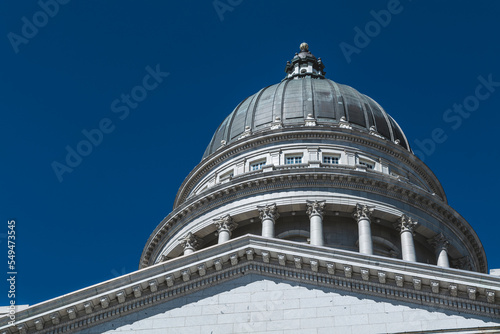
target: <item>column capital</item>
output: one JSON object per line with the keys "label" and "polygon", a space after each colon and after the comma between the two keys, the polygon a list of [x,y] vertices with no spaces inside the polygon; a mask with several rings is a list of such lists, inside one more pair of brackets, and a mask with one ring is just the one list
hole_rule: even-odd
{"label": "column capital", "polygon": [[273,220],[273,222],[279,218],[279,214],[278,209],[275,202],[271,204],[267,204],[263,206],[257,206],[258,212],[259,210],[260,218],[261,220],[268,219]]}
{"label": "column capital", "polygon": [[454,268],[455,268],[472,271],[473,270],[470,257],[469,256],[465,256],[460,258],[451,260]]}
{"label": "column capital", "polygon": [[415,221],[410,217],[405,214],[403,214],[394,225],[395,228],[401,233],[409,231],[413,236],[415,228],[418,226],[418,222]]}
{"label": "column capital", "polygon": [[357,203],[355,208],[353,212],[353,217],[359,221],[359,220],[364,219],[370,220],[371,217],[373,213],[375,207],[373,206],[364,205],[359,203]]}
{"label": "column capital", "polygon": [[219,233],[222,231],[227,231],[231,236],[231,232],[239,225],[233,221],[232,217],[228,214],[225,215],[213,220],[217,228],[217,233]]}
{"label": "column capital", "polygon": [[445,250],[447,251],[448,248],[450,243],[448,239],[446,238],[442,232],[430,239],[428,239],[429,244],[431,244],[434,248],[435,246],[436,251]]}
{"label": "column capital", "polygon": [[323,215],[323,211],[325,207],[326,204],[326,200],[316,201],[318,200],[313,201],[307,200],[306,203],[307,207],[307,211],[305,212],[309,215],[310,219],[313,216],[317,215],[322,217]]}
{"label": "column capital", "polygon": [[183,248],[184,250],[189,248],[195,250],[200,246],[202,241],[201,239],[190,232],[187,233],[187,234],[179,239],[178,240],[180,244]]}

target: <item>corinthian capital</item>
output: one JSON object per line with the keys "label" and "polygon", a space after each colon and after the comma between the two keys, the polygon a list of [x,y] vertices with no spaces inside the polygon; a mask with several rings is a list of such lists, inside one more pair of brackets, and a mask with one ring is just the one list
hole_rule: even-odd
{"label": "corinthian capital", "polygon": [[436,251],[440,250],[442,249],[447,250],[450,243],[448,239],[442,234],[444,233],[438,233],[434,238],[430,239],[428,239],[428,241],[431,245],[435,247]]}
{"label": "corinthian capital", "polygon": [[189,248],[196,249],[200,246],[201,242],[201,239],[190,232],[189,231],[186,235],[179,239],[178,240],[183,249]]}
{"label": "corinthian capital", "polygon": [[307,207],[307,211],[306,212],[309,216],[310,217],[316,215],[323,216],[323,211],[325,207],[326,203],[326,200],[319,201],[315,200],[316,201],[311,201],[307,200],[306,203]]}
{"label": "corinthian capital", "polygon": [[363,219],[370,219],[374,210],[374,208],[375,207],[371,206],[364,205],[357,203],[355,208],[353,212],[353,217],[358,220]]}
{"label": "corinthian capital", "polygon": [[214,219],[214,223],[216,226],[219,233],[224,230],[228,231],[230,234],[237,226],[237,225],[229,214],[228,214],[224,216],[219,217],[221,218]]}
{"label": "corinthian capital", "polygon": [[395,228],[401,233],[409,231],[409,232],[413,234],[414,233],[414,229],[418,226],[418,222],[412,220],[412,218],[404,214],[398,219],[398,223],[394,224]]}
{"label": "corinthian capital", "polygon": [[267,204],[263,206],[257,206],[258,211],[259,209],[260,219],[262,220],[266,219],[270,219],[274,221],[278,219],[279,217],[278,209],[275,203],[271,203],[273,204]]}

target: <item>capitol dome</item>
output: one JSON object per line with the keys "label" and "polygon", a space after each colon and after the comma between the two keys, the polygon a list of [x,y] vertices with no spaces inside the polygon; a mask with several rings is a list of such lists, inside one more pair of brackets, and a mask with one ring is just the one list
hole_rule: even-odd
{"label": "capitol dome", "polygon": [[267,87],[245,99],[225,118],[214,134],[201,161],[186,178],[178,190],[173,210],[153,231],[142,253],[140,267],[146,267],[195,252],[235,238],[253,235],[349,252],[483,272],[487,270],[486,257],[479,238],[467,221],[448,205],[444,190],[433,172],[412,152],[406,137],[397,123],[377,102],[349,86],[336,83],[326,78],[322,60],[313,56],[304,42],[299,51],[285,66],[286,77],[279,83]]}
{"label": "capitol dome", "polygon": [[239,137],[247,133],[261,133],[272,129],[274,123],[281,122],[283,127],[297,127],[304,126],[305,119],[314,118],[319,126],[327,127],[338,127],[349,122],[353,130],[375,133],[386,139],[397,143],[406,149],[410,150],[409,144],[402,130],[390,115],[374,100],[349,86],[336,83],[324,77],[324,64],[310,53],[307,46],[303,45],[300,53],[296,54],[292,61],[287,63],[285,70],[288,74],[281,82],[264,88],[243,100],[221,124],[215,133],[204,154],[204,158],[213,153],[223,144],[228,144],[237,141]]}

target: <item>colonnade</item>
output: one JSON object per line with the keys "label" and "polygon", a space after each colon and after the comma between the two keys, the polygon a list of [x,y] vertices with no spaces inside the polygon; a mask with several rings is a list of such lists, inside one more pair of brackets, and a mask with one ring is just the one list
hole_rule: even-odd
{"label": "colonnade", "polygon": [[[375,207],[357,203],[352,214],[358,226],[359,252],[362,254],[373,255],[373,242],[371,230],[371,223],[372,217]],[[414,239],[414,231],[419,224],[404,213],[393,226],[400,232],[401,243],[402,259],[408,261],[417,262]],[[326,204],[326,200],[307,200],[306,203],[310,224],[310,245],[324,246],[323,219]],[[275,238],[275,226],[276,220],[280,217],[277,205],[273,203],[257,207],[262,224],[262,236],[270,238]],[[436,252],[437,266],[449,267],[448,250],[449,242],[444,235],[441,233],[427,241],[435,248]],[[233,230],[238,226],[230,215],[228,214],[212,221],[216,226],[219,244],[226,242],[230,239]],[[190,232],[178,240],[183,249],[185,255],[192,253],[201,246],[201,239]]]}

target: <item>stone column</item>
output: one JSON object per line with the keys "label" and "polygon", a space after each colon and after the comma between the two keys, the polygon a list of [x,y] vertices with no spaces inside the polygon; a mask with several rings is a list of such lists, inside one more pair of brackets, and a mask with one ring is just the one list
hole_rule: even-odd
{"label": "stone column", "polygon": [[202,240],[190,232],[189,231],[186,235],[178,240],[182,247],[183,247],[184,253],[182,254],[187,255],[193,253],[200,245]]}
{"label": "stone column", "polygon": [[371,255],[373,254],[373,245],[371,231],[371,222],[370,218],[375,208],[357,203],[353,213],[353,217],[357,220],[358,225],[359,245],[359,253]]}
{"label": "stone column", "polygon": [[416,255],[413,237],[414,233],[414,230],[418,224],[417,222],[413,221],[411,217],[409,217],[404,214],[398,219],[397,225],[396,223],[395,226],[400,232],[401,243],[402,251],[402,256],[403,260],[409,261],[416,262]]}
{"label": "stone column", "polygon": [[435,247],[437,262],[437,266],[445,267],[448,268],[450,267],[448,255],[448,251],[449,241],[443,234],[444,233],[440,233],[437,235],[432,239],[427,240],[431,245]]}
{"label": "stone column", "polygon": [[275,203],[263,206],[256,206],[260,214],[260,218],[262,221],[262,236],[267,237],[274,238],[275,234],[274,228],[275,222],[279,217],[278,209]]}
{"label": "stone column", "polygon": [[221,217],[217,219],[214,219],[214,224],[217,226],[218,244],[219,244],[223,243],[229,240],[231,236],[232,231],[237,227],[237,225],[229,214],[226,215]]}
{"label": "stone column", "polygon": [[307,200],[307,209],[306,213],[309,215],[310,221],[310,245],[317,245],[321,246],[324,245],[323,230],[323,211],[326,204],[326,200],[318,201],[311,201]]}

